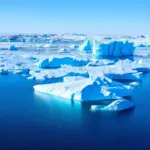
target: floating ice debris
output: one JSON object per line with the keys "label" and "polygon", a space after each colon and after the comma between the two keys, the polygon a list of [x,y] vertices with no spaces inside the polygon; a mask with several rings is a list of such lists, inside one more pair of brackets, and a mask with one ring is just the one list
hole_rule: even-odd
{"label": "floating ice debris", "polygon": [[34,90],[37,91],[49,94],[54,95],[65,98],[72,100],[86,101],[90,101],[97,100],[97,101],[104,100],[108,100],[121,98],[115,95],[115,94],[108,91],[101,87],[101,86],[98,80],[97,79],[93,79],[87,78],[89,79],[85,79],[69,82],[57,83],[53,84],[37,85],[34,86]]}
{"label": "floating ice debris", "polygon": [[122,99],[118,100],[117,100],[106,106],[95,105],[91,106],[91,110],[96,111],[121,111],[133,108],[135,105],[134,103],[128,100]]}
{"label": "floating ice debris", "polygon": [[19,49],[13,45],[12,44],[9,48],[9,50],[14,51]]}

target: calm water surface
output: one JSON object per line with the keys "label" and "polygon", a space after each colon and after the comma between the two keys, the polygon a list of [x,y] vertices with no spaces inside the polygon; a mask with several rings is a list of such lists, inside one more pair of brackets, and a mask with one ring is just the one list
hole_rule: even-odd
{"label": "calm water surface", "polygon": [[60,99],[53,98],[49,95],[38,93],[34,93],[33,88],[34,82],[18,76],[13,77],[9,75],[10,76],[0,76],[0,96],[1,94],[0,103],[0,150],[63,150],[103,150],[107,149],[122,150],[150,150],[150,79],[150,75],[145,76],[141,86],[134,91],[133,98],[136,104],[135,110],[128,111],[121,113],[109,113],[91,112],[82,108],[79,104],[71,105],[69,101],[64,101]]}

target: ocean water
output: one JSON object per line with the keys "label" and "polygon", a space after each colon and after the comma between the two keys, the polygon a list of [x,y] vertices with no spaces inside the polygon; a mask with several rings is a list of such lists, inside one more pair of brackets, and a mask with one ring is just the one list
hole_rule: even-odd
{"label": "ocean water", "polygon": [[72,105],[69,101],[65,101],[59,98],[55,98],[45,94],[39,93],[35,93],[33,90],[34,81],[30,81],[23,77],[7,75],[9,76],[0,76],[0,146],[0,150],[70,150],[108,150],[112,149],[117,150],[150,150],[150,100],[149,96],[150,92],[150,75],[145,76],[140,86],[136,88],[132,98],[136,105],[135,109],[120,113],[92,112],[77,104]]}

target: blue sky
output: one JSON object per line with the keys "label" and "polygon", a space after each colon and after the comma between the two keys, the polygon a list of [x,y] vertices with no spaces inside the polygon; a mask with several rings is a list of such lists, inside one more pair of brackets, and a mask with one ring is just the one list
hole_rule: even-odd
{"label": "blue sky", "polygon": [[0,3],[0,33],[58,33],[71,32],[91,34],[101,34],[105,35],[120,34],[150,34],[150,0],[1,0]]}

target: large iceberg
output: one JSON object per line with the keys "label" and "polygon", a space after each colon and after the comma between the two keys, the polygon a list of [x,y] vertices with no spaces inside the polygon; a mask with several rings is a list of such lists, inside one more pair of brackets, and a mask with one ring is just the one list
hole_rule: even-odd
{"label": "large iceberg", "polygon": [[[101,100],[105,100],[120,99],[120,96],[130,96],[132,91],[132,89],[131,88],[127,88],[120,83],[121,84],[112,81],[112,80],[105,81],[105,79],[97,78],[86,78],[88,79],[84,79],[76,80],[68,82],[51,84],[39,85],[35,85],[34,87],[35,91],[37,91],[53,95],[69,99],[74,100],[84,101],[88,101],[97,100],[97,101]],[[116,88],[114,91],[113,87],[117,87]],[[109,88],[106,88],[106,86],[109,86]],[[122,92],[121,93],[121,94],[118,93]]]}
{"label": "large iceberg", "polygon": [[113,102],[106,106],[96,105],[91,106],[91,110],[96,111],[121,111],[133,108],[135,105],[134,103],[128,100],[122,99],[114,101]]}
{"label": "large iceberg", "polygon": [[53,84],[37,85],[34,86],[34,90],[37,91],[53,95],[61,97],[72,100],[84,101],[101,100],[106,100],[117,99],[118,97],[113,93],[109,92],[101,87],[101,86],[97,79],[94,80],[89,78],[90,79],[84,79],[71,82],[57,83]]}
{"label": "large iceberg", "polygon": [[107,56],[112,57],[118,57],[133,56],[134,54],[135,46],[134,48],[133,43],[127,41],[125,42],[120,41],[116,41],[109,43],[101,43],[97,41],[93,40],[93,45],[92,52],[94,56],[98,57],[102,56],[109,57]]}

